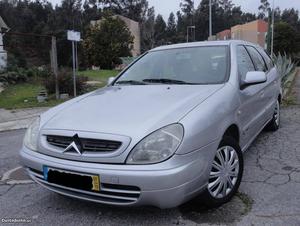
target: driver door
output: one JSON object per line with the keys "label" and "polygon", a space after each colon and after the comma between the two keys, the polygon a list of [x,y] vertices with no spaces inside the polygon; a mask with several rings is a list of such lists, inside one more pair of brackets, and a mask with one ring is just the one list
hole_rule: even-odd
{"label": "driver door", "polygon": [[[251,85],[244,88],[240,88],[239,92],[240,100],[240,107],[238,111],[238,120],[241,126],[241,146],[242,148],[250,142],[257,133],[262,125],[262,121],[261,120],[263,116],[264,112],[263,100],[264,94],[264,84],[259,84],[255,85]],[[250,56],[245,46],[241,45],[237,47],[237,56],[238,70],[240,81],[246,76],[247,72],[252,71],[256,71],[256,68],[251,57]]]}

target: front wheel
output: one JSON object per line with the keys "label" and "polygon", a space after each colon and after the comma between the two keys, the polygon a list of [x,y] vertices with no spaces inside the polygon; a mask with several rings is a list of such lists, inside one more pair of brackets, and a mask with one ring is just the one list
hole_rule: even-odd
{"label": "front wheel", "polygon": [[214,158],[210,172],[208,184],[206,189],[200,197],[203,201],[206,206],[210,208],[214,208],[220,206],[225,203],[231,200],[231,199],[236,193],[240,185],[243,172],[243,155],[241,150],[237,142],[233,139],[229,137],[224,137],[221,142]]}

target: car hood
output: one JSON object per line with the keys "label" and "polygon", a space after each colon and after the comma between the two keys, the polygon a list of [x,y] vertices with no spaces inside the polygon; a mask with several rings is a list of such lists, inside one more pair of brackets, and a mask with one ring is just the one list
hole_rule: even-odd
{"label": "car hood", "polygon": [[146,86],[117,86],[103,88],[83,97],[61,106],[52,112],[46,114],[47,120],[44,119],[43,129],[82,131],[122,135],[132,137],[138,137],[143,136],[169,124],[176,123],[190,111],[205,100],[215,92],[222,88],[223,85],[174,85],[170,86],[164,85],[148,85]]}

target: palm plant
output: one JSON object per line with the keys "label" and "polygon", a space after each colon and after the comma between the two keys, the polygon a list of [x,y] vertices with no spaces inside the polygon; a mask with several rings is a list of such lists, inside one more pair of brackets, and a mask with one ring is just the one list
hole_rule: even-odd
{"label": "palm plant", "polygon": [[278,71],[281,76],[283,85],[288,78],[291,72],[293,72],[296,67],[297,63],[293,62],[291,58],[292,57],[287,56],[285,52],[283,55],[280,53],[276,56],[274,53],[273,58],[274,62],[276,65]]}

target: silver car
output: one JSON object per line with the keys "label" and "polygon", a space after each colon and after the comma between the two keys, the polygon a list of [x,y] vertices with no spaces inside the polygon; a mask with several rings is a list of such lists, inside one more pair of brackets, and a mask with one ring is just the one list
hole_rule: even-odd
{"label": "silver car", "polygon": [[50,110],[42,115],[28,128],[24,140],[24,144],[20,153],[22,162],[33,180],[47,189],[67,196],[110,205],[129,206],[149,205],[164,208],[172,208],[194,199],[209,207],[217,207],[230,200],[237,191],[243,174],[243,154],[261,131],[266,127],[274,131],[280,126],[281,79],[271,59],[262,48],[251,43],[239,41],[221,41],[219,42],[203,42],[165,46],[154,49],[146,53],[128,67],[106,87],[73,99]]}

